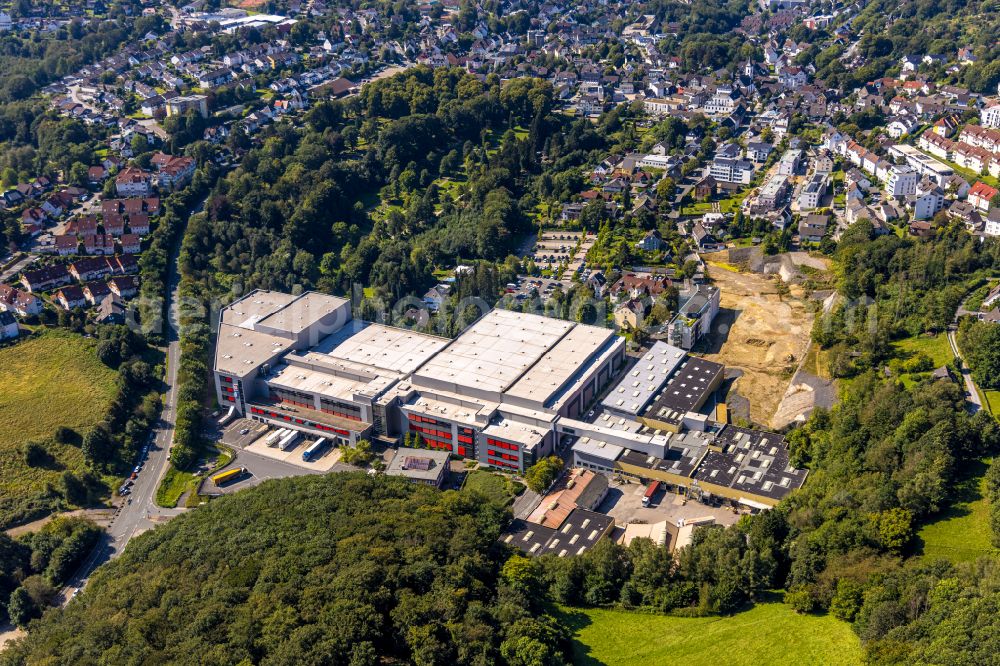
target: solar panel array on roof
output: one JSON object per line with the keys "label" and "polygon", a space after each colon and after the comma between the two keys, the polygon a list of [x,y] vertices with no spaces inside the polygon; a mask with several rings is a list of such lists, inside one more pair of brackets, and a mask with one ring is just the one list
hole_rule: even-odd
{"label": "solar panel array on roof", "polygon": [[411,456],[407,456],[404,463],[406,469],[422,471],[429,471],[433,465],[433,461],[431,458]]}

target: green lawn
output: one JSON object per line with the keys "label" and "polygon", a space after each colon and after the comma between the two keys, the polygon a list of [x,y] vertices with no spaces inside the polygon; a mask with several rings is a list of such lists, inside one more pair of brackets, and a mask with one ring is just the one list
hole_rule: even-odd
{"label": "green lawn", "polygon": [[168,470],[156,492],[155,500],[158,506],[169,508],[175,508],[184,492],[191,491],[186,501],[186,507],[196,506],[203,498],[197,494],[198,487],[202,479],[213,474],[227,465],[232,461],[233,455],[228,449],[213,447],[208,454],[212,459],[207,472],[203,474],[178,470],[172,466]]}
{"label": "green lawn", "polygon": [[512,501],[514,497],[523,491],[523,486],[504,475],[482,470],[475,470],[469,472],[463,486],[463,491],[477,491],[494,501],[501,504],[506,504]]}
{"label": "green lawn", "polygon": [[729,617],[686,618],[601,609],[563,609],[564,617],[574,633],[574,663],[580,666],[641,666],[667,664],[683,664],[687,666],[756,666],[760,664],[797,666],[816,665],[831,666],[861,664],[862,651],[859,640],[853,633],[849,625],[830,616],[799,615],[783,603],[761,603],[748,611]]}
{"label": "green lawn", "polygon": [[981,390],[982,397],[984,398],[984,405],[989,412],[995,416],[1000,417],[1000,391],[996,390]]}
{"label": "green lawn", "polygon": [[989,506],[984,494],[985,474],[989,461],[978,463],[959,487],[959,500],[933,522],[922,527],[918,533],[918,547],[925,558],[932,559],[942,558],[957,562],[974,560],[980,556],[997,552],[990,543]]}
{"label": "green lawn", "polygon": [[946,335],[942,333],[932,336],[920,335],[893,342],[893,346],[899,355],[906,358],[922,353],[931,358],[936,368],[951,362],[954,356]]}
{"label": "green lawn", "polygon": [[957,163],[942,159],[938,156],[932,155],[925,151],[914,145],[913,147],[927,155],[949,166],[958,174],[962,176],[973,186],[977,180],[984,182],[992,187],[1000,187],[1000,181],[989,175],[978,174],[970,169],[959,166]]}
{"label": "green lawn", "polygon": [[[78,445],[58,444],[51,439],[57,427],[64,426],[72,428],[81,436],[103,418],[116,392],[116,372],[101,363],[95,353],[96,341],[63,331],[49,330],[0,350],[0,526],[30,514],[37,515],[52,507],[53,498],[46,498],[46,484],[57,484],[63,470],[81,471],[84,467],[83,458]],[[53,460],[45,467],[29,467],[24,461],[20,447],[32,440],[42,443]]]}

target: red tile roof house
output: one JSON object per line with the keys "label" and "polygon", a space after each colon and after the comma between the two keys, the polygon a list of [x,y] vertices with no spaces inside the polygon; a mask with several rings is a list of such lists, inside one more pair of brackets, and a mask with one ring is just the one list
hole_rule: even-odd
{"label": "red tile roof house", "polygon": [[87,254],[102,255],[115,255],[115,250],[114,237],[107,234],[98,234],[98,235],[84,238],[84,247]]}
{"label": "red tile roof house", "polygon": [[120,215],[114,214],[105,217],[103,221],[104,233],[114,236],[121,236],[125,231],[125,219]]}
{"label": "red tile roof house", "polygon": [[97,185],[103,182],[107,176],[107,172],[104,166],[93,166],[88,169],[88,181],[92,184]]}
{"label": "red tile roof house", "polygon": [[76,308],[85,306],[87,302],[83,290],[77,286],[68,286],[61,289],[57,292],[55,297],[57,302],[66,310],[71,310]]}
{"label": "red tile roof house", "polygon": [[66,225],[66,234],[78,235],[84,237],[97,235],[98,229],[98,222],[96,216],[90,215],[76,218],[69,221]]}
{"label": "red tile roof house", "polygon": [[979,210],[982,212],[989,212],[991,200],[998,194],[998,190],[978,180],[970,190],[968,196],[968,201]]}
{"label": "red tile roof house", "polygon": [[148,235],[150,231],[149,215],[144,213],[135,213],[129,215],[128,224],[128,228],[130,233],[142,236]]}
{"label": "red tile roof house", "polygon": [[150,193],[153,180],[153,174],[137,167],[128,167],[117,174],[115,181],[117,193],[121,196],[145,196]]}
{"label": "red tile roof house", "polygon": [[40,226],[49,218],[42,209],[35,207],[26,209],[23,211],[21,219],[23,224],[32,224]]}
{"label": "red tile roof house", "polygon": [[135,234],[123,234],[120,240],[122,252],[126,254],[138,254],[141,250],[141,240],[139,236]]}
{"label": "red tile roof house", "polygon": [[91,282],[84,285],[83,290],[86,301],[92,305],[96,305],[106,297],[112,293],[110,287],[105,282]]}
{"label": "red tile roof house", "polygon": [[41,312],[42,308],[42,304],[40,299],[28,292],[19,290],[8,285],[0,284],[0,310],[12,311],[23,317],[35,315]]}
{"label": "red tile roof house", "polygon": [[123,299],[128,299],[135,295],[138,291],[138,282],[136,278],[132,276],[118,276],[111,279],[108,283],[112,293]]}
{"label": "red tile roof house", "polygon": [[54,235],[56,255],[61,256],[68,256],[78,254],[79,241],[76,235],[68,234]]}
{"label": "red tile roof house", "polygon": [[117,256],[107,258],[106,262],[112,272],[119,274],[130,274],[138,272],[138,263],[133,255],[115,255]]}
{"label": "red tile roof house", "polygon": [[112,268],[105,259],[94,257],[88,257],[77,260],[70,264],[69,271],[73,278],[81,282],[86,282],[98,279],[111,274]]}
{"label": "red tile roof house", "polygon": [[188,182],[194,174],[196,164],[193,158],[168,155],[162,152],[154,154],[150,164],[157,170],[157,183],[159,187],[168,190],[179,188]]}
{"label": "red tile roof house", "polygon": [[66,265],[60,264],[42,268],[23,272],[20,279],[21,284],[27,289],[29,293],[34,293],[47,290],[52,288],[70,283],[74,279]]}

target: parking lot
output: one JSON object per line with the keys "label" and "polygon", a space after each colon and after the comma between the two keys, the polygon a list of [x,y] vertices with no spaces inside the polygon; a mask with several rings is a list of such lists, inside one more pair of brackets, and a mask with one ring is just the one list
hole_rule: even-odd
{"label": "parking lot", "polygon": [[520,301],[532,297],[532,292],[537,292],[537,296],[545,300],[549,298],[557,286],[561,288],[565,291],[566,287],[564,283],[558,280],[548,278],[528,276],[518,276],[517,284],[512,284],[507,286],[507,293],[514,294],[515,298]]}
{"label": "parking lot", "polygon": [[625,525],[632,522],[638,522],[652,524],[664,521],[677,526],[679,520],[689,522],[710,517],[714,518],[716,523],[727,526],[736,523],[740,516],[727,506],[713,507],[694,500],[687,500],[683,497],[674,493],[662,491],[655,497],[651,507],[642,507],[642,500],[647,486],[637,482],[627,483],[612,482],[608,494],[597,510],[614,518],[618,525]]}
{"label": "parking lot", "polygon": [[[583,262],[587,252],[596,240],[596,236],[592,233],[566,231],[546,231],[539,236],[529,256],[539,267],[552,269],[561,262],[565,261],[568,265],[568,271],[575,271]],[[566,283],[572,274],[568,272],[562,276]]]}
{"label": "parking lot", "polygon": [[217,488],[209,479],[203,485],[202,493],[211,495],[228,494],[257,485],[271,478],[280,478],[308,474],[321,474],[333,471],[345,471],[352,468],[338,464],[341,452],[334,447],[328,448],[320,458],[311,463],[303,462],[301,452],[315,439],[307,438],[288,451],[284,451],[266,446],[264,439],[274,428],[265,424],[239,417],[221,432],[219,440],[236,451],[236,457],[229,466],[218,471],[220,473],[234,469],[244,468],[247,473]]}
{"label": "parking lot", "polygon": [[268,446],[266,442],[267,435],[274,431],[274,427],[265,431],[258,439],[244,449],[262,456],[278,460],[310,470],[317,470],[323,472],[329,472],[341,458],[341,453],[338,448],[328,445],[318,458],[308,462],[303,460],[302,453],[318,439],[314,437],[303,437],[293,446],[286,450],[282,450],[276,446]]}

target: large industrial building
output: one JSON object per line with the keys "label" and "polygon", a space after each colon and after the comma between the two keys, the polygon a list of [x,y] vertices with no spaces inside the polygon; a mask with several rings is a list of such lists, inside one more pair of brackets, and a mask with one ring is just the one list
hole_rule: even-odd
{"label": "large industrial building", "polygon": [[560,422],[560,429],[570,429],[577,438],[572,448],[574,466],[610,474],[618,474],[644,480],[662,481],[682,493],[700,500],[723,499],[754,508],[770,507],[804,483],[807,471],[791,467],[787,443],[780,434],[754,430],[717,422],[714,418],[714,395],[724,379],[724,366],[688,355],[683,350],[658,341],[624,376],[602,401],[601,410],[591,424]]}
{"label": "large industrial building", "polygon": [[554,450],[558,417],[578,417],[617,374],[625,359],[625,341],[608,329],[504,310],[491,311],[453,340],[351,319],[349,301],[312,292],[297,296],[256,290],[222,310],[218,331],[215,376],[218,400],[236,413],[258,420],[325,436],[339,444],[356,442],[360,438],[382,438],[395,441],[408,432],[417,433],[428,446],[519,472]]}
{"label": "large industrial building", "polygon": [[625,340],[609,329],[499,309],[489,312],[453,340],[353,319],[349,301],[313,292],[298,296],[257,290],[226,307],[220,316],[214,378],[219,403],[251,419],[324,437],[341,446],[365,438],[397,443],[409,433],[418,435],[427,447],[520,473],[561,446],[572,446],[574,465],[597,472],[664,481],[701,500],[713,496],[757,508],[771,506],[804,482],[806,473],[790,466],[786,442],[780,435],[739,428],[714,421],[715,395],[724,378],[724,367],[660,341],[626,370]]}

